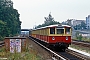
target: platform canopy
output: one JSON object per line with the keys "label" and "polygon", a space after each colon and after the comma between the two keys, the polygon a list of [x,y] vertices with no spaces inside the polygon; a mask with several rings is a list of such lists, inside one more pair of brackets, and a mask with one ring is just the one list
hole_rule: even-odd
{"label": "platform canopy", "polygon": [[21,29],[21,31],[30,31],[32,29]]}

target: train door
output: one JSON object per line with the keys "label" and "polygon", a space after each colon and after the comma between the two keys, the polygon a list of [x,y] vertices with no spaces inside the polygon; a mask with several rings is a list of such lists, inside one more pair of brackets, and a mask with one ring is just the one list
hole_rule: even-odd
{"label": "train door", "polygon": [[50,27],[49,30],[49,38],[48,36],[49,40],[48,39],[49,43],[55,43],[56,42],[55,37],[55,27]]}
{"label": "train door", "polygon": [[63,42],[64,41],[63,38],[64,40],[63,34],[64,36],[64,27],[56,27],[56,38],[57,42]]}

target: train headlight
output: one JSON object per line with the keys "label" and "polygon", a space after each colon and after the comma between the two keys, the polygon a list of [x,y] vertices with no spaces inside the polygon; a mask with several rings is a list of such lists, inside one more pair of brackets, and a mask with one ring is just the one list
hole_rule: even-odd
{"label": "train headlight", "polygon": [[66,37],[66,40],[68,40],[68,37]]}
{"label": "train headlight", "polygon": [[55,40],[54,36],[53,38],[52,36],[52,40]]}

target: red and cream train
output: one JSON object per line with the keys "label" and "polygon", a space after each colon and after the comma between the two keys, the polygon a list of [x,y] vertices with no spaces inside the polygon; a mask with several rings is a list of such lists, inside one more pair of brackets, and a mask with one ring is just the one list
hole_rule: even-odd
{"label": "red and cream train", "polygon": [[68,48],[71,43],[71,35],[72,29],[71,31],[71,26],[66,25],[62,25],[56,24],[58,25],[52,25],[48,26],[35,29],[32,30],[31,35],[32,37],[40,40],[47,44],[47,45],[60,48],[64,50],[64,52],[66,48]]}

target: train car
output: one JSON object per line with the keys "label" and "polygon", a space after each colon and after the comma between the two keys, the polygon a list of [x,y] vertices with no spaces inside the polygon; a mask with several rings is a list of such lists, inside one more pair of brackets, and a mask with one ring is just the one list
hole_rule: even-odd
{"label": "train car", "polygon": [[48,26],[35,29],[32,30],[31,35],[33,37],[40,40],[40,41],[44,41],[43,42],[47,44],[45,45],[56,47],[62,49],[64,52],[66,48],[68,48],[71,43],[71,33],[72,29],[71,31],[71,26],[67,25],[63,25],[59,24],[61,25],[58,24],[56,25],[52,25]]}

